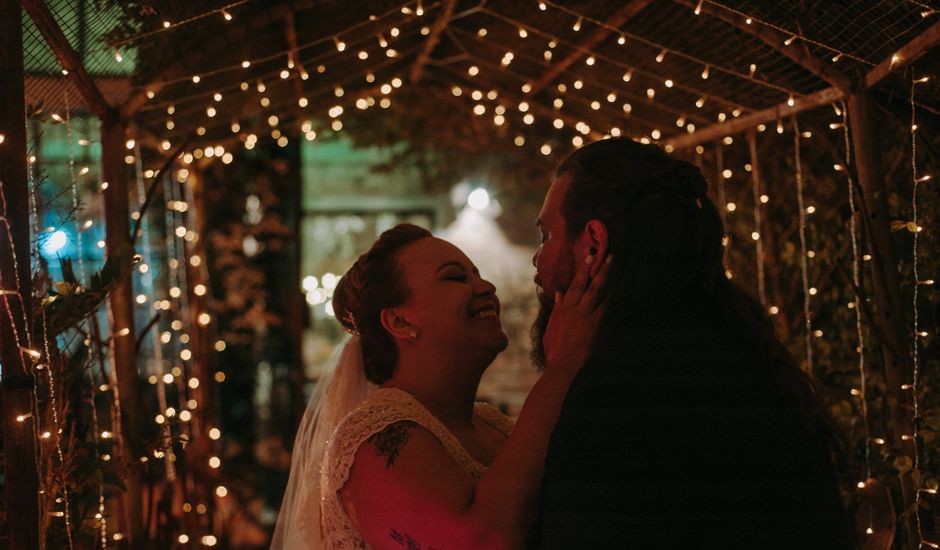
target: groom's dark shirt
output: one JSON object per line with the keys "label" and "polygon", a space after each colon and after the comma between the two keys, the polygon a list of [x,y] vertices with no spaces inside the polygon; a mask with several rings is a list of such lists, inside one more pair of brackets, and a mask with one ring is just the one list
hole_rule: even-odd
{"label": "groom's dark shirt", "polygon": [[542,491],[542,510],[534,546],[541,549],[696,549],[843,549],[855,546],[823,435],[804,426],[797,413],[742,337],[722,322],[706,299],[690,301],[680,314],[647,316],[598,343],[593,356],[572,384],[549,447]]}

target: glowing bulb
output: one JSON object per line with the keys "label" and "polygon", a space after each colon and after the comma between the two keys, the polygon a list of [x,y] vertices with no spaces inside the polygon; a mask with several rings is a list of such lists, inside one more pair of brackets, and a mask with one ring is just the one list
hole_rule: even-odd
{"label": "glowing bulb", "polygon": [[490,198],[488,192],[482,188],[477,188],[468,195],[467,205],[476,210],[483,210],[487,208],[490,202]]}

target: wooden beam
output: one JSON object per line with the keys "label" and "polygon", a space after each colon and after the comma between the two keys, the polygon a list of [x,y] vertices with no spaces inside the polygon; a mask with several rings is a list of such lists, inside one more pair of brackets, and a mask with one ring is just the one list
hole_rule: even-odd
{"label": "wooden beam", "polygon": [[[761,124],[845,98],[846,92],[834,86],[794,100],[794,105],[789,105],[789,101],[775,106],[748,114],[725,123],[715,124],[692,134],[676,136],[663,141],[663,145],[668,145],[676,149],[692,147],[721,137],[738,133]],[[860,85],[864,89],[871,89],[892,72],[901,70],[918,59],[940,43],[940,23],[936,23],[899,50],[896,54],[873,69],[862,79]]]}
{"label": "wooden beam", "polygon": [[766,25],[748,24],[746,16],[735,13],[707,2],[700,2],[696,0],[672,0],[677,3],[695,9],[699,9],[701,13],[720,19],[739,30],[756,38],[831,85],[846,93],[851,92],[852,80],[829,63],[813,55],[804,45],[785,44],[791,37]]}
{"label": "wooden beam", "polygon": [[585,56],[586,52],[590,51],[599,43],[615,32],[611,28],[619,28],[650,4],[653,0],[629,0],[605,22],[605,26],[597,27],[581,41],[569,55],[554,65],[532,85],[529,95],[534,95],[554,80],[576,62]]}
{"label": "wooden beam", "polygon": [[441,15],[435,22],[425,42],[424,48],[420,51],[415,62],[410,71],[409,79],[412,84],[417,84],[420,80],[425,66],[430,59],[432,53],[439,41],[442,33],[447,26],[452,16],[456,4],[456,0],[445,0]]}
{"label": "wooden beam", "polygon": [[0,363],[2,367],[2,404],[3,454],[5,477],[4,504],[5,508],[4,537],[7,548],[40,549],[39,490],[34,424],[40,418],[29,418],[18,422],[18,416],[32,412],[34,382],[30,357],[23,353],[16,336],[23,342],[32,325],[31,294],[29,201],[29,188],[27,180],[27,145],[23,71],[23,41],[19,2],[15,0],[0,0],[0,13],[7,14],[0,18],[0,72],[3,76],[3,84],[0,88],[0,131],[0,188],[4,200],[0,202],[0,216],[4,216],[6,223],[0,224],[0,342]]}
{"label": "wooden beam", "polygon": [[67,71],[86,102],[99,119],[105,118],[111,108],[87,71],[80,57],[72,47],[43,0],[22,0],[21,5],[27,12],[57,58],[62,69]]}
{"label": "wooden beam", "polygon": [[801,112],[834,102],[844,97],[844,93],[836,87],[830,87],[809,95],[794,100],[792,106],[787,102],[742,116],[723,123],[713,125],[691,134],[685,134],[676,136],[663,141],[662,143],[677,149],[690,147],[744,131],[760,124],[774,121]]}
{"label": "wooden beam", "polygon": [[[126,277],[118,283],[109,295],[109,322],[113,346],[113,365],[117,376],[120,399],[122,458],[128,466],[125,481],[126,491],[120,495],[125,515],[124,534],[132,547],[141,544],[148,536],[143,530],[141,471],[133,466],[144,453],[144,443],[140,435],[142,426],[139,392],[139,373],[137,368],[134,329],[134,306],[131,277]],[[126,137],[126,122],[114,112],[101,120],[100,136],[101,146],[101,178],[109,185],[102,191],[104,202],[106,251],[109,257],[131,246],[130,236],[129,203],[127,187],[127,167],[124,161]]]}
{"label": "wooden beam", "polygon": [[[914,433],[912,391],[903,389],[903,385],[913,383],[913,361],[909,349],[909,330],[905,320],[897,262],[891,235],[888,196],[881,161],[882,147],[875,114],[875,104],[864,92],[848,96],[849,126],[852,133],[853,157],[862,200],[860,202],[866,239],[872,252],[870,261],[876,310],[873,321],[881,336],[886,400],[891,420],[891,447],[902,451],[904,455],[913,458],[916,451],[915,442],[904,438]],[[909,471],[899,478],[903,501],[903,510],[908,510],[914,503],[917,489]],[[908,514],[905,523],[909,540],[908,547],[913,549],[921,546],[913,514]]]}
{"label": "wooden beam", "polygon": [[869,72],[864,79],[863,89],[867,90],[872,88],[891,73],[909,65],[940,44],[940,22],[937,22],[900,49]]}

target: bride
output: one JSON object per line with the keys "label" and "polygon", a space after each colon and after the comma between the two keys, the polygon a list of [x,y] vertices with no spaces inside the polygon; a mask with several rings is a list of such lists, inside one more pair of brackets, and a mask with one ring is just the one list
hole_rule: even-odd
{"label": "bride", "polygon": [[290,479],[272,543],[272,549],[345,548],[522,548],[534,520],[547,445],[570,382],[587,359],[602,311],[601,294],[610,263],[588,258],[565,295],[555,295],[556,305],[544,338],[546,369],[531,391],[515,425],[492,406],[474,402],[483,371],[508,344],[499,321],[500,305],[493,288],[459,249],[416,226],[404,224],[386,231],[340,280],[333,302],[337,317],[353,336],[342,348],[332,381],[321,381],[302,422],[295,443]]}

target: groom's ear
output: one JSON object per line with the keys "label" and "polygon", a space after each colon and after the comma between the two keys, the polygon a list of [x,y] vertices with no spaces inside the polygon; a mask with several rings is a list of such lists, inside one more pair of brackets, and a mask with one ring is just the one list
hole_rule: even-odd
{"label": "groom's ear", "polygon": [[[592,219],[586,223],[581,235],[582,245],[585,250],[585,254],[593,255],[596,258],[605,258],[608,252],[608,233],[606,225],[600,220],[596,219]],[[596,276],[604,262],[595,262],[591,268],[591,277]]]}
{"label": "groom's ear", "polygon": [[380,318],[383,327],[397,340],[411,341],[416,333],[416,327],[404,317],[400,309],[396,308],[386,308],[381,311]]}

